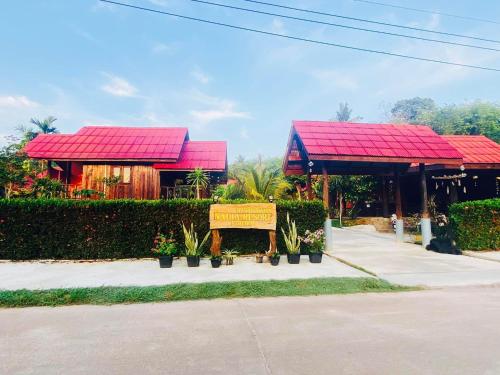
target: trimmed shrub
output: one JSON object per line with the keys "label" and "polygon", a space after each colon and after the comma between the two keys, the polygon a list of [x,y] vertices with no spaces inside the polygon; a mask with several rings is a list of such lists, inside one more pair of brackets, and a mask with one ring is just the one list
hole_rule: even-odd
{"label": "trimmed shrub", "polygon": [[[52,199],[17,199],[15,200],[0,200],[0,259],[22,260],[37,259],[95,259],[151,257],[151,247],[158,231],[165,233],[173,232],[174,238],[183,245],[182,222],[189,226],[193,222],[198,233],[202,237],[209,229],[209,208],[212,200],[168,200],[154,201],[120,200],[81,201]],[[323,227],[325,212],[320,201],[277,201],[277,229],[286,224],[287,211],[296,222],[299,233],[303,234],[307,229],[314,230]],[[238,250],[242,254],[268,250],[269,242],[267,231],[261,230],[231,230],[221,230],[223,238],[222,248]],[[284,250],[284,245],[282,236],[277,232],[278,248]],[[248,201],[232,201],[226,203],[248,203]],[[208,244],[204,250],[208,252]]]}
{"label": "trimmed shrub", "polygon": [[450,208],[450,216],[452,228],[455,240],[459,249],[464,250],[495,250],[499,249],[500,243],[500,198],[477,201],[471,201],[453,204]]}

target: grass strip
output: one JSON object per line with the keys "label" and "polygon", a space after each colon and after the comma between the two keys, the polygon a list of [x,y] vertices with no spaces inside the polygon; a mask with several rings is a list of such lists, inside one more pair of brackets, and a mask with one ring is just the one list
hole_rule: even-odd
{"label": "grass strip", "polygon": [[65,305],[80,305],[84,304],[101,305],[140,303],[163,302],[193,300],[223,298],[264,297],[322,295],[358,293],[391,292],[418,290],[418,288],[405,287],[391,284],[383,280],[372,278],[315,278],[307,279],[256,281],[192,283],[173,284],[161,286],[129,287],[107,287],[37,290],[30,290],[0,291],[0,307],[60,306]]}

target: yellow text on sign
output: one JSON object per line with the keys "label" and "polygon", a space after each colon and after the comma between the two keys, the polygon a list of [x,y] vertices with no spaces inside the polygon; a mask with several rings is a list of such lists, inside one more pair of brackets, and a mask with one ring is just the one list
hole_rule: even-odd
{"label": "yellow text on sign", "polygon": [[210,229],[229,229],[233,228],[248,229],[255,229],[276,230],[276,205],[271,203],[249,203],[247,204],[214,204],[210,206]]}

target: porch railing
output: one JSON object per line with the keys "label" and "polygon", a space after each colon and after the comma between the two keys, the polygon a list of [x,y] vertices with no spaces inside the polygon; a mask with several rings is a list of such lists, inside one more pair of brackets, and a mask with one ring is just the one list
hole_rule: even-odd
{"label": "porch railing", "polygon": [[177,185],[175,186],[161,186],[161,190],[160,197],[163,199],[175,199],[179,198],[192,199],[196,198],[196,188],[190,185]]}

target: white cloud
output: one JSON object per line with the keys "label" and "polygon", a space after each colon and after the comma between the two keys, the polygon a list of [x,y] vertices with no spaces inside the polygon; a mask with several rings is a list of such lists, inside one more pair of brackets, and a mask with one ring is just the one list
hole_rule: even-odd
{"label": "white cloud", "polygon": [[202,125],[206,125],[213,122],[229,119],[248,119],[252,116],[247,112],[237,110],[237,103],[231,100],[210,96],[196,90],[192,92],[192,99],[204,105],[207,109],[197,110],[192,110],[189,112],[194,121]]}
{"label": "white cloud", "polygon": [[207,84],[212,81],[212,77],[204,72],[198,67],[196,67],[196,68],[192,70],[190,74],[192,78],[203,84]]}
{"label": "white cloud", "polygon": [[284,35],[286,34],[286,30],[284,22],[283,23],[280,19],[274,18],[271,24],[270,29],[271,32],[279,34]]}
{"label": "white cloud", "polygon": [[27,97],[25,96],[0,96],[0,108],[31,108],[39,106],[40,105],[36,102],[31,100]]}
{"label": "white cloud", "polygon": [[174,50],[174,46],[172,45],[159,42],[155,43],[154,43],[151,49],[151,52],[154,54],[161,54],[166,53],[171,54]]}
{"label": "white cloud", "polygon": [[151,4],[164,7],[168,6],[169,2],[168,0],[148,0]]}
{"label": "white cloud", "polygon": [[248,129],[246,127],[242,127],[240,130],[240,138],[243,139],[248,139],[250,138],[248,133]]}
{"label": "white cloud", "polygon": [[132,97],[136,95],[137,89],[125,79],[108,73],[103,73],[103,75],[107,77],[109,82],[102,86],[101,85],[101,90],[102,90],[114,96],[123,97]]}
{"label": "white cloud", "polygon": [[344,73],[331,69],[320,69],[316,70],[313,70],[310,74],[323,85],[328,87],[344,89],[352,91],[356,90],[358,88],[358,84],[357,80],[350,76]]}

